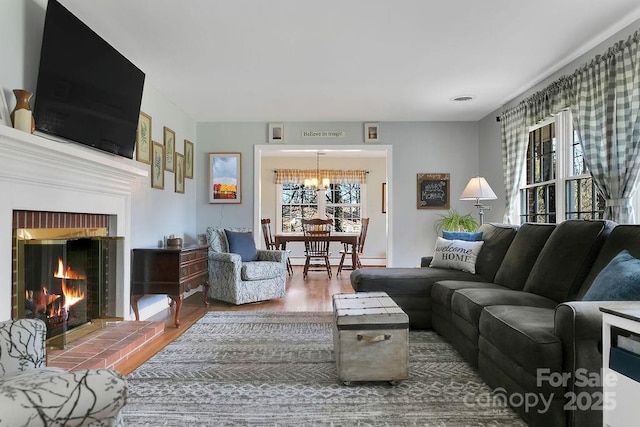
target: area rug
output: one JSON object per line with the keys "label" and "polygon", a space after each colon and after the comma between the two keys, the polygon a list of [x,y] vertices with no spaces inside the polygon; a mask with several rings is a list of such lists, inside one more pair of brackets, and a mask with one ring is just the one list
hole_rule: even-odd
{"label": "area rug", "polygon": [[182,335],[128,376],[129,398],[124,410],[124,420],[127,426],[465,426],[522,426],[527,425],[510,409],[500,405],[474,369],[464,362],[452,347],[433,331],[410,331],[409,379],[395,386],[385,382],[356,383],[347,387],[338,380],[333,351],[332,314],[326,313],[209,312]]}

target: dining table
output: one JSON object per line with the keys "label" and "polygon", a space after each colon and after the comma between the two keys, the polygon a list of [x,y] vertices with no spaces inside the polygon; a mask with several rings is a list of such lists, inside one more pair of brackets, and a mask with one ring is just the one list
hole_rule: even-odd
{"label": "dining table", "polygon": [[[300,232],[292,232],[290,233],[276,233],[274,236],[274,242],[277,248],[282,250],[286,250],[286,246],[288,242],[304,242],[305,238],[304,234]],[[332,232],[330,235],[329,240],[349,245],[352,245],[352,249],[356,247],[359,233],[349,232]],[[352,268],[354,271],[357,267],[357,251],[352,250]]]}

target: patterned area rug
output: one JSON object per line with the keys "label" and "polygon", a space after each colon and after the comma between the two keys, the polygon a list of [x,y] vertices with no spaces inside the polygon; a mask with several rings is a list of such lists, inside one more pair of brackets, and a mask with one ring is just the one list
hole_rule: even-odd
{"label": "patterned area rug", "polygon": [[128,376],[129,398],[124,410],[124,419],[127,426],[453,426],[522,426],[526,425],[512,410],[500,405],[474,369],[465,363],[451,346],[433,331],[410,331],[409,379],[395,386],[382,382],[357,383],[348,387],[338,380],[333,352],[332,313],[209,312],[181,336]]}

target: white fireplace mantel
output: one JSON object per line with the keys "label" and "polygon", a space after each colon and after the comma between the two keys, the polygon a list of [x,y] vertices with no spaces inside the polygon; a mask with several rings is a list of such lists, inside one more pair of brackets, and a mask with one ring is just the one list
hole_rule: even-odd
{"label": "white fireplace mantel", "polygon": [[0,321],[11,318],[12,246],[12,216],[14,210],[23,210],[107,214],[116,216],[116,235],[124,237],[124,253],[121,257],[122,268],[118,286],[117,316],[129,318],[129,286],[130,257],[124,255],[130,253],[132,183],[137,179],[148,176],[148,168],[142,168],[135,161],[115,156],[70,142],[58,142],[0,125]]}

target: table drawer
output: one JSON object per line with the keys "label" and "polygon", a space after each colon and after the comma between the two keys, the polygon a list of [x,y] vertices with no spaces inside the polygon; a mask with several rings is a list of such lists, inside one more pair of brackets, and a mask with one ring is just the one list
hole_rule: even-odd
{"label": "table drawer", "polygon": [[184,278],[200,272],[208,272],[208,263],[206,259],[200,260],[192,263],[181,266],[180,273],[180,278]]}
{"label": "table drawer", "polygon": [[196,260],[206,259],[208,255],[206,248],[205,250],[199,249],[200,250],[196,250],[184,252],[180,254],[180,262],[181,264]]}

